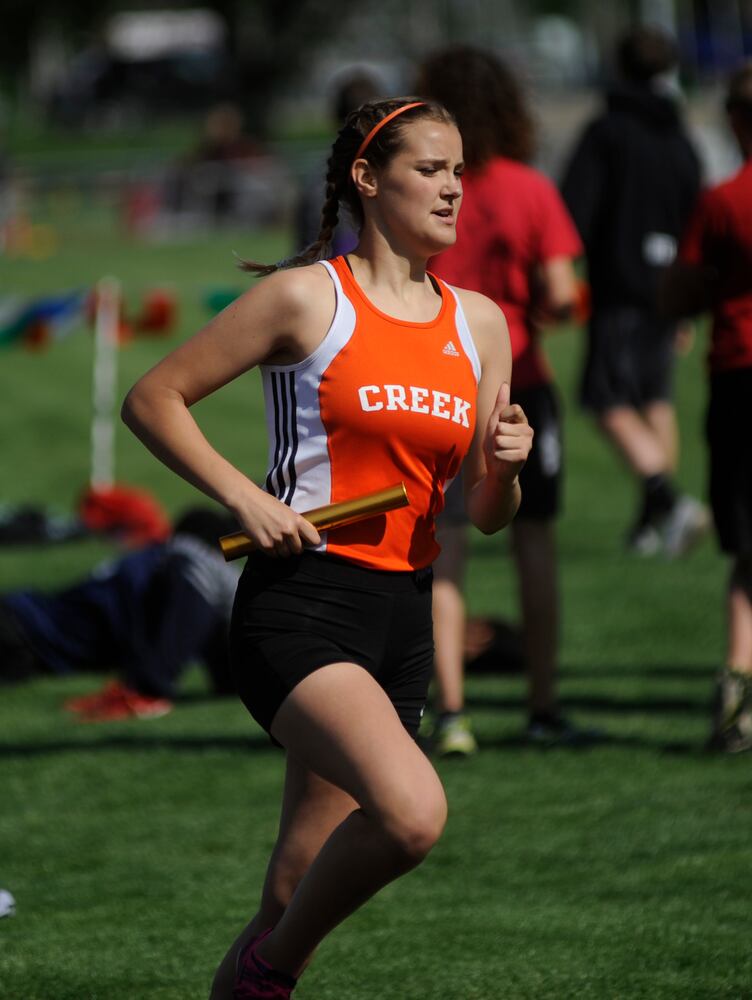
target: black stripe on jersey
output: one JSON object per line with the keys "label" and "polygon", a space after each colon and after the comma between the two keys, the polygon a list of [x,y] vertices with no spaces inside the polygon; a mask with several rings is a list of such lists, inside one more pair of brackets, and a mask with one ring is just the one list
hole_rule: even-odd
{"label": "black stripe on jersey", "polygon": [[272,371],[271,382],[276,441],[274,459],[272,467],[267,476],[266,483],[267,490],[288,505],[292,503],[297,479],[295,463],[298,448],[297,409],[294,373],[279,374]]}
{"label": "black stripe on jersey", "polygon": [[289,488],[284,502],[291,505],[296,485],[296,477],[295,460],[297,455],[298,443],[297,420],[297,405],[295,389],[295,380],[294,373],[289,373],[290,414],[291,448],[288,464],[288,470]]}
{"label": "black stripe on jersey", "polygon": [[271,383],[274,413],[275,415],[275,438],[276,436],[274,459],[266,480],[266,488],[268,493],[275,494],[273,476],[275,469],[277,469],[280,457],[282,436],[280,432],[279,419],[279,414],[280,410],[278,396],[277,373],[271,372]]}
{"label": "black stripe on jersey", "polygon": [[283,501],[286,486],[284,470],[289,448],[289,432],[288,427],[290,403],[287,388],[287,380],[280,374],[279,382],[281,409],[277,416],[278,434],[282,436],[283,443],[281,460],[277,468],[277,485],[276,496]]}

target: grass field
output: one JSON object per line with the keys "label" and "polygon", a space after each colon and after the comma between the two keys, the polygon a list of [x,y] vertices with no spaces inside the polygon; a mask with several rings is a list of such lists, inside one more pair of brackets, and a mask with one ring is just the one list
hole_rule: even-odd
{"label": "grass field", "polygon": [[[564,615],[561,692],[568,715],[603,732],[603,740],[586,750],[534,750],[522,744],[523,679],[515,676],[471,676],[467,695],[483,751],[471,761],[439,764],[450,802],[450,822],[440,845],[420,869],[386,890],[330,937],[296,993],[300,1000],[598,1000],[752,998],[752,951],[749,946],[752,795],[750,759],[705,756],[710,683],[723,651],[723,562],[710,540],[680,562],[642,561],[625,556],[620,542],[635,501],[630,481],[573,403],[582,332],[570,330],[551,338],[550,351],[568,407],[566,509],[560,529]],[[0,884],[16,895],[17,916],[0,922],[0,999],[5,1000],[176,1000],[205,997],[215,963],[252,910],[275,829],[282,760],[234,700],[210,700],[197,669],[187,677],[177,711],[161,720],[80,727],[59,711],[63,697],[90,689],[91,679],[48,680],[0,691]],[[156,282],[173,286],[181,306],[179,329],[170,340],[139,340],[121,353],[121,389],[207,318],[201,295],[213,285],[242,285],[230,251],[272,259],[286,251],[285,233],[228,233],[170,246],[120,242],[84,209],[60,222],[64,251],[45,263],[0,259],[0,290],[32,294],[89,285],[105,273],[119,276],[131,301]],[[70,510],[87,478],[91,337],[83,330],[40,355],[12,349],[0,354],[0,411],[3,431],[0,500]],[[258,378],[250,374],[199,407],[199,418],[212,440],[253,476],[262,475],[265,457]],[[71,578],[116,550],[102,541],[53,548],[0,550],[1,585],[52,585]],[[468,595],[471,612],[515,617],[514,586],[505,537],[473,539]],[[684,438],[681,483],[695,493],[703,492],[705,461],[700,429],[705,395],[701,340],[678,368],[678,398]],[[117,479],[153,490],[172,512],[197,498],[122,430],[117,441]]]}

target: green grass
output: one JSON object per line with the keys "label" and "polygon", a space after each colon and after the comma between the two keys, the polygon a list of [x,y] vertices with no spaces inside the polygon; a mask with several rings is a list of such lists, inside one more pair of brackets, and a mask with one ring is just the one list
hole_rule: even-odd
{"label": "green grass", "polygon": [[[483,751],[472,761],[439,765],[450,801],[450,823],[441,842],[422,868],[387,889],[331,936],[295,994],[303,1000],[502,1000],[751,998],[752,956],[748,943],[752,779],[749,758],[712,758],[702,753],[712,676],[722,657],[724,563],[709,540],[682,562],[644,562],[624,556],[620,542],[635,501],[632,483],[573,402],[583,334],[573,329],[551,339],[551,352],[568,409],[566,510],[560,526],[563,603],[562,698],[574,721],[601,729],[605,739],[588,750],[534,751],[521,744],[524,686],[521,677],[477,676],[468,679],[468,699]],[[186,678],[183,701],[172,715],[157,721],[78,727],[59,710],[63,697],[90,689],[91,679],[46,680],[0,692],[0,884],[15,893],[18,916],[0,922],[0,997],[15,1000],[174,1000],[206,996],[214,965],[254,907],[275,829],[282,760],[235,700],[209,700],[198,669]],[[230,251],[274,259],[286,250],[284,233],[219,235],[177,245],[126,244],[86,215],[58,221],[66,250],[46,263],[0,260],[0,288],[31,294],[90,284],[103,274],[119,275],[132,302],[151,284],[170,283],[181,303],[179,327],[169,340],[138,340],[121,353],[121,388],[208,318],[200,299],[210,285],[242,285]],[[17,350],[0,353],[0,408],[3,424],[1,499],[71,509],[88,473],[89,334],[82,331],[38,356]],[[198,416],[212,439],[251,475],[264,473],[259,380],[250,374],[202,405]],[[102,541],[0,551],[1,586],[48,585],[72,578],[115,549]],[[506,538],[473,538],[468,597],[472,613],[516,616],[515,591]],[[678,397],[684,437],[681,485],[702,494],[706,461],[700,432],[705,391],[700,344],[679,366]],[[122,430],[117,441],[117,479],[147,487],[173,512],[197,497]]]}

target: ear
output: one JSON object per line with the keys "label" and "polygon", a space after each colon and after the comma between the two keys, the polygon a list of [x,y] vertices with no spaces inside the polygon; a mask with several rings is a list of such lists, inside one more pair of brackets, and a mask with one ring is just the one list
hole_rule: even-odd
{"label": "ear", "polygon": [[356,189],[360,196],[364,198],[372,198],[376,196],[378,188],[378,184],[376,175],[368,161],[364,158],[360,158],[355,160],[351,168],[351,178]]}

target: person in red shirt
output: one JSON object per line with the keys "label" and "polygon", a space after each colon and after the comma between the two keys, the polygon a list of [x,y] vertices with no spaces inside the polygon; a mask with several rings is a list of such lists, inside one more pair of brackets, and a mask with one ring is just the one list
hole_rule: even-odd
{"label": "person in red shirt", "polygon": [[[579,237],[555,185],[528,164],[534,153],[534,127],[519,84],[508,68],[492,54],[467,46],[454,46],[429,56],[419,70],[418,89],[446,105],[456,117],[462,136],[466,164],[463,205],[455,244],[431,261],[431,270],[448,282],[484,293],[501,307],[508,323],[513,359],[512,397],[523,407],[535,431],[533,447],[521,478],[523,499],[512,529],[513,552],[518,576],[528,677],[528,738],[545,743],[573,738],[574,730],[559,714],[556,689],[559,616],[555,519],[560,509],[562,452],[559,403],[549,364],[541,346],[541,326],[569,318],[578,303],[579,289],[572,261],[583,252]],[[462,668],[464,536],[459,498],[450,490],[442,530],[443,553],[435,567],[434,606],[436,652],[437,710],[434,744],[438,754],[473,753],[476,744],[463,713]]]}
{"label": "person in red shirt", "polygon": [[708,359],[710,392],[706,429],[710,455],[710,499],[720,548],[732,558],[727,596],[728,624],[726,663],[717,680],[711,748],[733,752],[752,749],[752,449],[745,440],[740,448],[738,434],[752,426],[752,63],[731,76],[726,104],[730,124],[745,160],[737,175],[702,194],[681,242],[677,265],[668,273],[664,293],[667,312],[687,316],[709,309],[712,314],[712,333]]}
{"label": "person in red shirt", "polygon": [[[236,593],[230,632],[231,662],[238,691],[251,714],[287,754],[281,823],[256,914],[232,945],[215,974],[211,1000],[287,999],[320,941],[375,893],[421,862],[441,834],[446,816],[446,798],[435,770],[415,741],[432,671],[431,565],[437,553],[433,524],[443,505],[444,485],[465,459],[468,513],[478,529],[491,534],[511,522],[520,501],[519,475],[534,435],[519,404],[510,404],[511,353],[503,315],[495,303],[472,291],[454,290],[426,272],[427,260],[454,241],[463,167],[461,135],[447,109],[424,99],[403,98],[364,104],[349,115],[331,150],[319,238],[298,256],[271,266],[245,261],[247,271],[268,275],[142,377],[127,395],[122,413],[128,425],[165,464],[231,511],[254,544]],[[190,406],[256,366],[261,368],[270,441],[269,473],[262,489],[213,448],[194,419]],[[410,506],[320,534],[300,512],[396,481],[406,483]],[[348,256],[326,261],[341,208],[346,206],[360,229],[359,244]],[[337,995],[352,995],[344,983]]]}

